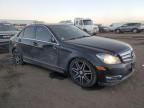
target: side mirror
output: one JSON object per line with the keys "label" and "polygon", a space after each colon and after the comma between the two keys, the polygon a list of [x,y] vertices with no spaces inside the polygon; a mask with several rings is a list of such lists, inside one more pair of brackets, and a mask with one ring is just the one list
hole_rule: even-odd
{"label": "side mirror", "polygon": [[56,43],[56,39],[55,41],[54,37],[52,37],[51,40],[52,43]]}

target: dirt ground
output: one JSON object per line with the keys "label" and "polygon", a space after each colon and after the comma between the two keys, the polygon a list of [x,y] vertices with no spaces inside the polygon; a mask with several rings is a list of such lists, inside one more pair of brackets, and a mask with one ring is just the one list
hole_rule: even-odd
{"label": "dirt ground", "polygon": [[21,66],[17,66],[13,64],[12,59],[7,52],[1,52],[0,57],[0,108],[144,108],[144,67],[141,65],[144,65],[144,34],[140,35],[141,34],[130,35],[132,34],[123,34],[119,35],[113,34],[98,34],[101,36],[117,39],[128,43],[132,45],[135,51],[137,58],[136,70],[132,77],[118,85],[110,87],[98,87],[96,86],[92,88],[88,89],[84,89],[76,85],[68,78],[62,75],[40,67],[28,64]]}

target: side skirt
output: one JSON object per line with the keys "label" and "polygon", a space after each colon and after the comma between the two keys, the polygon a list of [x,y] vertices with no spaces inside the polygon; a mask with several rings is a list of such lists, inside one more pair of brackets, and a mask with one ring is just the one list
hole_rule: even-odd
{"label": "side skirt", "polygon": [[38,61],[39,60],[35,60],[25,57],[23,57],[23,61],[27,63],[28,63],[42,67],[46,68],[47,69],[51,69],[49,70],[55,71],[59,73],[63,73],[64,75],[65,71],[65,70],[61,68],[56,66],[52,66],[44,62],[43,63]]}

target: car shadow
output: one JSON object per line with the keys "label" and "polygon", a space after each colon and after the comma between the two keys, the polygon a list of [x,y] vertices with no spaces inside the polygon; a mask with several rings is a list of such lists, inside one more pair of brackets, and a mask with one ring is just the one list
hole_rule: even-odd
{"label": "car shadow", "polygon": [[[23,65],[28,66],[30,66],[41,69],[41,70],[45,70],[40,72],[42,72],[47,73],[49,78],[54,79],[60,80],[64,80],[68,78],[69,78],[69,76],[61,73],[59,73],[55,71],[42,67],[37,65],[27,63]],[[81,88],[84,90],[89,91],[100,90],[105,88],[105,86],[100,86],[97,84],[96,83],[93,87],[87,88]]]}
{"label": "car shadow", "polygon": [[[63,80],[67,79],[68,77],[69,79],[69,76],[61,73],[59,73],[55,71],[42,67],[37,65],[27,63],[23,65],[28,66],[30,66],[41,69],[41,70],[45,70],[44,71],[40,71],[45,73],[49,75],[47,76],[52,79]],[[96,83],[93,87],[87,88],[82,88],[83,90],[90,91],[100,90],[105,88],[105,86],[101,86],[97,84]]]}
{"label": "car shadow", "polygon": [[45,71],[42,72],[47,73],[48,73],[48,77],[52,79],[64,80],[65,79],[68,77],[67,75],[60,73],[57,72],[46,68],[42,67],[38,65],[26,63],[23,65],[27,66],[25,65],[30,66],[32,66],[36,68],[38,68]]}
{"label": "car shadow", "polygon": [[90,91],[101,90],[105,88],[105,86],[101,86],[97,84],[94,85],[94,86],[87,88],[82,88],[83,90]]}
{"label": "car shadow", "polygon": [[0,47],[0,54],[8,53],[9,52],[8,48],[4,48]]}
{"label": "car shadow", "polygon": [[49,77],[52,79],[54,79],[63,80],[67,78],[67,76],[63,74],[53,71],[49,73]]}

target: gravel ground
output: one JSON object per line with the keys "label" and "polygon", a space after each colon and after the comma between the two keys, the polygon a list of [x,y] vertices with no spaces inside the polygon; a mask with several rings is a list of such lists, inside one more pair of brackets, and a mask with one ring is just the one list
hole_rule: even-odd
{"label": "gravel ground", "polygon": [[[113,34],[99,34],[102,36],[112,38],[116,38],[122,41],[127,42],[132,45],[135,51],[137,58],[136,70],[132,77],[118,85],[110,87],[98,87],[96,86],[92,88],[88,89],[84,89],[74,84],[70,79],[65,77],[62,75],[40,67],[28,64],[22,66],[18,66],[14,65],[10,56],[6,53],[1,53],[0,56],[0,108],[89,108],[104,108],[108,107],[113,108],[144,108],[144,67],[141,66],[144,64],[144,38],[141,36],[136,38],[136,33],[134,37],[135,38],[123,38],[122,39],[120,35],[116,36],[116,34],[112,35]],[[125,35],[128,37],[129,35],[122,34],[122,38]]]}

